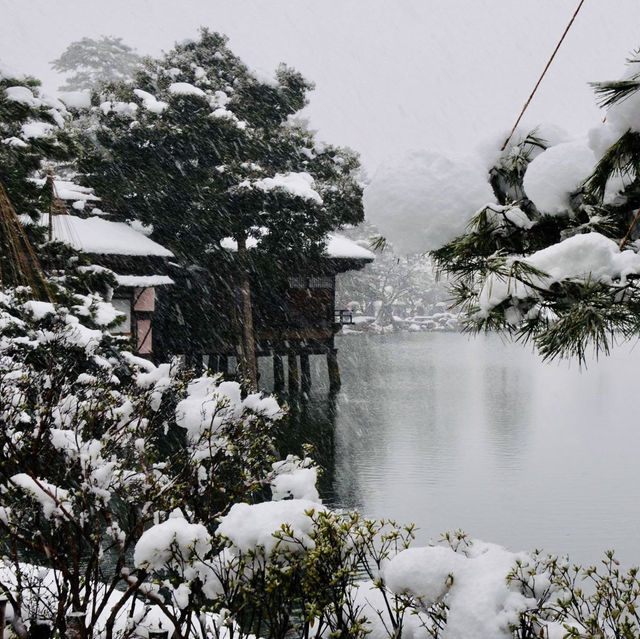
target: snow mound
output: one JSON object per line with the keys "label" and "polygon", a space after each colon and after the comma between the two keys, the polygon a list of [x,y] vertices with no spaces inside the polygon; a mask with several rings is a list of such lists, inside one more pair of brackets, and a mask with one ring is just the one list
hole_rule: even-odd
{"label": "snow mound", "polygon": [[169,106],[167,102],[161,101],[151,94],[147,92],[140,89],[134,89],[134,94],[142,100],[143,107],[148,110],[154,113],[159,114],[163,112]]}
{"label": "snow mound", "polygon": [[164,522],[153,526],[144,532],[135,546],[134,557],[134,566],[139,567],[149,567],[159,571],[172,562],[172,558],[176,555],[184,559],[188,559],[194,555],[198,557],[203,555],[209,548],[211,544],[211,538],[206,528],[201,524],[191,524],[182,517],[177,516],[171,518]]}
{"label": "snow mound", "polygon": [[189,83],[181,82],[178,82],[170,84],[169,89],[169,93],[173,95],[193,95],[201,97],[206,97],[206,93],[201,89]]}
{"label": "snow mound", "polygon": [[323,202],[319,194],[313,189],[314,181],[313,177],[309,173],[303,172],[292,172],[284,174],[277,174],[272,178],[267,177],[260,180],[255,181],[254,186],[262,191],[267,192],[277,189],[282,189],[289,193],[290,195],[311,201],[321,205]]}
{"label": "snow mound", "polygon": [[[241,552],[247,552],[262,546],[266,554],[270,554],[275,548],[279,540],[274,534],[282,531],[282,525],[290,526],[295,536],[308,548],[313,548],[313,542],[310,537],[313,530],[313,522],[310,513],[325,509],[320,504],[308,500],[295,499],[290,500],[266,502],[252,505],[241,503],[234,504],[227,515],[222,517],[217,532],[230,540],[235,548]],[[281,542],[280,547],[295,548]]]}
{"label": "snow mound", "polygon": [[462,234],[472,214],[494,198],[487,173],[479,159],[471,158],[452,158],[427,150],[413,152],[396,161],[383,164],[375,174],[370,185],[364,191],[365,215],[393,245],[399,253],[417,253],[434,249]]}
{"label": "snow mound", "polygon": [[[598,233],[589,233],[574,236],[536,252],[521,260],[537,269],[546,273],[548,277],[531,277],[532,283],[539,288],[548,289],[552,284],[567,279],[591,280],[608,284],[618,280],[623,283],[629,275],[640,273],[640,256],[633,250],[620,251],[616,242]],[[532,288],[514,279],[502,279],[492,274],[486,281],[480,293],[479,304],[481,311],[486,313],[511,296],[517,298],[535,297],[536,293]]]}
{"label": "snow mound", "polygon": [[449,608],[447,622],[442,634],[442,639],[477,638],[507,639],[513,637],[508,625],[517,623],[520,612],[533,603],[519,593],[510,589],[505,580],[518,558],[526,559],[525,554],[515,554],[497,545],[474,541],[473,545],[464,554],[442,546],[407,549],[395,556],[382,570],[387,587],[396,594],[410,594],[417,598],[425,609],[446,595]]}
{"label": "snow mound", "polygon": [[590,175],[597,161],[596,155],[585,140],[574,140],[550,148],[539,155],[530,163],[525,174],[523,184],[526,194],[534,203],[539,211],[552,215],[558,215],[565,214],[569,208],[569,196],[579,188],[584,180]]}

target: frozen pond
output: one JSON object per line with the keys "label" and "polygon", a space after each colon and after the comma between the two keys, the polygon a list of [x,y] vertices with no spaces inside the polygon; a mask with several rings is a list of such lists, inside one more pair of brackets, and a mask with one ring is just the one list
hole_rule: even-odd
{"label": "frozen pond", "polygon": [[[504,343],[496,336],[469,337],[457,334],[423,333],[382,336],[353,336],[338,338],[343,388],[333,406],[322,398],[317,373],[311,403],[303,409],[313,431],[320,460],[326,467],[325,496],[331,504],[358,508],[367,515],[417,523],[422,541],[460,527],[473,536],[505,545],[515,550],[539,548],[556,553],[569,552],[572,559],[584,563],[597,562],[606,548],[615,548],[623,563],[640,563],[640,423],[638,402],[640,371],[640,348],[626,347],[582,371],[574,364],[544,364],[525,347]],[[326,372],[319,359],[315,373]],[[332,409],[335,417],[335,433],[330,426]]]}

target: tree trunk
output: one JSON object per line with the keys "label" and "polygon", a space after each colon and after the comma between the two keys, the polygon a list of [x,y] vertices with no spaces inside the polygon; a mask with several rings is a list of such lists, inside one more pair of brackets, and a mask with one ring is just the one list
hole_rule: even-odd
{"label": "tree trunk", "polygon": [[240,304],[241,342],[242,346],[241,361],[241,370],[251,390],[257,390],[257,380],[258,372],[251,297],[251,284],[249,279],[247,266],[248,256],[245,237],[241,235],[238,239],[238,258],[242,271],[240,283],[240,294],[241,300]]}

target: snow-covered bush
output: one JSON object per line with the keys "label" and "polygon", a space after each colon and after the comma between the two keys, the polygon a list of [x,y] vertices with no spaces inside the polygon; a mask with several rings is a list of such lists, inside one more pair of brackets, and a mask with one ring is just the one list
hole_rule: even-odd
{"label": "snow-covered bush", "polygon": [[[182,625],[177,612],[156,593],[150,567],[132,553],[145,529],[155,523],[160,524],[179,508],[194,522],[177,527],[176,540],[182,539],[189,525],[215,531],[216,519],[236,501],[259,499],[273,476],[273,429],[282,412],[274,400],[257,395],[241,396],[240,385],[208,377],[191,380],[175,364],[154,365],[119,349],[109,334],[96,326],[112,307],[93,296],[77,297],[74,312],[51,303],[30,300],[28,289],[14,289],[0,294],[0,487],[0,543],[4,566],[12,566],[13,583],[0,586],[12,593],[13,618],[20,619],[28,587],[20,567],[24,561],[55,571],[56,605],[48,618],[55,628],[64,632],[66,613],[73,609],[84,612],[89,636],[99,627],[110,636],[127,602],[137,597],[159,606],[178,628]],[[93,318],[93,329],[87,326],[79,311]]]}

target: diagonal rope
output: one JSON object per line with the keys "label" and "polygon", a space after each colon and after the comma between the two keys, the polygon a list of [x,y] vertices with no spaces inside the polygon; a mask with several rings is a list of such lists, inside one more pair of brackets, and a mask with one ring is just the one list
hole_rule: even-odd
{"label": "diagonal rope", "polygon": [[571,19],[565,29],[545,67],[537,82],[522,109],[509,135],[500,150],[503,151],[511,139],[523,116],[542,81],[555,57],[558,51],[584,3],[584,0],[580,0],[580,1]]}
{"label": "diagonal rope", "polygon": [[38,259],[6,192],[2,183],[0,183],[0,247],[2,262],[6,267],[7,272],[3,272],[1,263],[0,267],[0,289],[9,286],[29,286],[35,299],[54,301],[53,295],[46,281]]}

